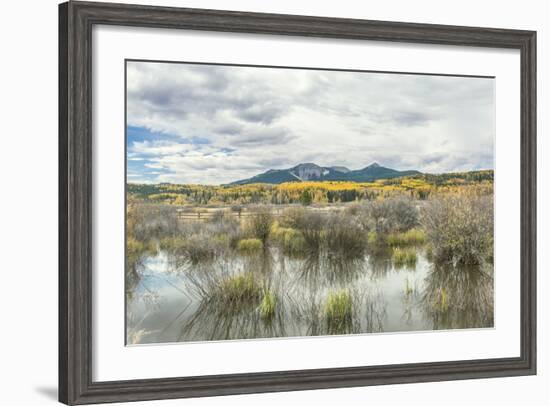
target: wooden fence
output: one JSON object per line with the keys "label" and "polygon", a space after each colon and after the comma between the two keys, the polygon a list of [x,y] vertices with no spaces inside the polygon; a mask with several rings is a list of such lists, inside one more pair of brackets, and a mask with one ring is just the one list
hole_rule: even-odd
{"label": "wooden fence", "polygon": [[[257,215],[258,211],[244,209],[240,211],[236,211],[225,209],[216,209],[194,210],[185,210],[179,209],[177,212],[177,219],[180,221],[205,221],[211,219],[219,213],[221,212],[226,216],[230,216],[236,219],[241,220]],[[328,213],[336,210],[340,210],[344,207],[318,208],[309,207],[308,210],[314,210],[321,213]],[[275,208],[271,210],[271,215],[275,217],[283,216],[284,210],[289,207],[283,207],[281,208]]]}

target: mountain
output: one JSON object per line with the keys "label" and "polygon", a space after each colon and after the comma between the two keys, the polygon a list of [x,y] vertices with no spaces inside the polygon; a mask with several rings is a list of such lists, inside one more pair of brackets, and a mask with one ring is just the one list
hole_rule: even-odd
{"label": "mountain", "polygon": [[342,166],[323,167],[313,163],[302,163],[291,168],[278,170],[272,169],[250,178],[236,181],[230,184],[233,185],[259,183],[263,183],[278,184],[286,182],[311,181],[345,181],[364,182],[373,181],[379,179],[386,179],[419,174],[421,172],[413,170],[401,171],[381,166],[376,162],[362,169],[356,170],[351,170]]}
{"label": "mountain", "polygon": [[334,166],[329,168],[332,169],[335,171],[345,173],[347,173],[351,171],[347,168],[343,166]]}

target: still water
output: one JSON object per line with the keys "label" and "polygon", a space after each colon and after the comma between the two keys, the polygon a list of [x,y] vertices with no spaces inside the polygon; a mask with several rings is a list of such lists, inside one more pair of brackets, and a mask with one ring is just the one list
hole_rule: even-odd
{"label": "still water", "polygon": [[[146,258],[135,279],[127,283],[127,344],[134,344],[325,335],[472,328],[487,328],[493,326],[493,275],[492,264],[481,267],[455,267],[432,264],[427,258],[423,249],[418,249],[416,265],[399,267],[394,264],[388,251],[373,252],[358,260],[345,260],[318,254],[300,258],[293,258],[280,254],[276,248],[257,255],[224,257],[205,264],[189,264],[162,250],[156,256]],[[254,273],[276,297],[275,315],[267,321],[261,317],[257,302],[252,301],[233,306],[213,299],[208,294],[219,281],[236,274]],[[352,317],[335,331],[325,319],[327,298],[330,292],[347,291],[352,300]]]}

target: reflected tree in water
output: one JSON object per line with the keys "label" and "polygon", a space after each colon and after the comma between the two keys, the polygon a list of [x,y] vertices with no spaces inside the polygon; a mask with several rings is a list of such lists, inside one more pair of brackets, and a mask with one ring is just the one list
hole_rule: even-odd
{"label": "reflected tree in water", "polygon": [[433,329],[479,328],[486,327],[492,327],[494,322],[493,309],[493,291],[494,280],[492,274],[492,266],[467,266],[433,265],[425,280],[424,289],[422,299],[424,310],[433,322]]}

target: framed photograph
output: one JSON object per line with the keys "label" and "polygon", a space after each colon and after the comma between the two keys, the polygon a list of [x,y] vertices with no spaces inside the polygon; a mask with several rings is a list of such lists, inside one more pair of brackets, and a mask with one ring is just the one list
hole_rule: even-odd
{"label": "framed photograph", "polygon": [[70,1],[59,7],[59,400],[68,405],[525,375],[536,374],[536,33],[532,31],[420,24]]}

